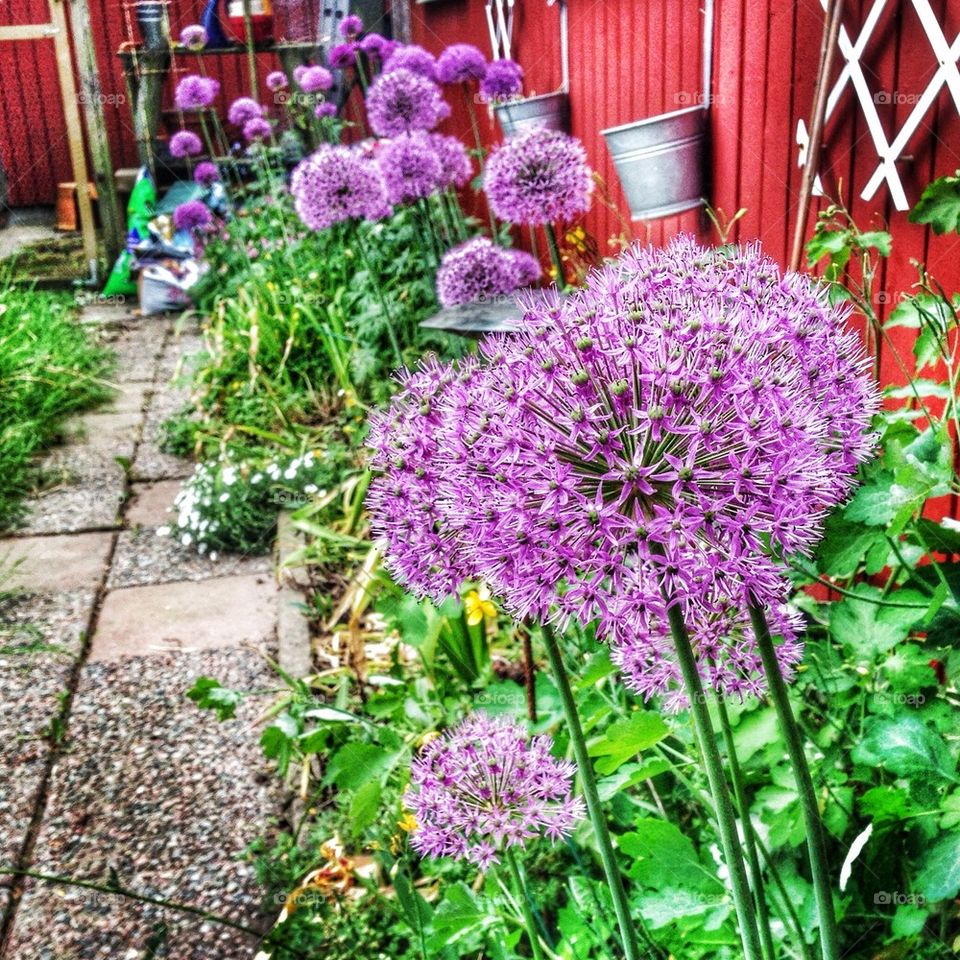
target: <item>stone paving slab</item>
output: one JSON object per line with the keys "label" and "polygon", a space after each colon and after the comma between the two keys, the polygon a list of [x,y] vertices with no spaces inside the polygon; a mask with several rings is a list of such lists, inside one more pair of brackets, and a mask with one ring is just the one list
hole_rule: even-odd
{"label": "stone paving slab", "polygon": [[117,367],[116,378],[121,382],[152,382],[155,376],[157,361],[161,354],[168,331],[167,321],[145,320],[133,320],[130,325],[107,339],[107,345],[117,353]]}
{"label": "stone paving slab", "polygon": [[136,483],[132,486],[130,500],[125,514],[127,523],[131,528],[140,526],[155,528],[165,525],[170,520],[172,507],[182,485],[176,479],[151,483]]}
{"label": "stone paving slab", "polygon": [[[268,701],[258,697],[242,704],[237,719],[223,724],[185,700],[184,693],[200,675],[214,676],[226,685],[250,690],[273,682],[262,659],[251,651],[233,649],[89,664],[83,671],[70,722],[71,749],[56,764],[45,819],[36,844],[36,871],[106,881],[112,868],[124,886],[152,895],[189,903],[255,926],[260,905],[257,885],[249,866],[234,859],[264,828],[264,811],[276,808],[279,800],[275,778],[266,774],[260,748],[249,727]],[[179,960],[239,960],[253,955],[255,944],[236,931],[110,895],[52,887],[31,881],[19,908],[7,956],[16,960],[140,960],[159,920],[169,929],[159,956]]]}
{"label": "stone paving slab", "polygon": [[276,585],[270,576],[253,574],[196,581],[183,581],[111,590],[104,599],[90,651],[90,661],[113,660],[127,656],[145,656],[171,651],[185,651],[236,646],[244,643],[258,645],[274,641],[276,613]]}
{"label": "stone paving slab", "polygon": [[124,500],[124,480],[122,469],[118,466],[111,474],[97,478],[75,477],[76,483],[66,483],[45,491],[30,501],[31,513],[18,530],[19,533],[67,533],[94,529],[103,530],[120,527],[119,512]]}
{"label": "stone paving slab", "polygon": [[13,570],[9,587],[28,589],[34,592],[53,592],[87,588],[95,589],[103,579],[114,534],[105,532],[67,535],[33,536],[0,539],[0,558],[19,565]]}
{"label": "stone paving slab", "polygon": [[139,381],[120,382],[116,385],[114,397],[100,409],[104,412],[127,413],[142,413],[154,388],[153,384]]}

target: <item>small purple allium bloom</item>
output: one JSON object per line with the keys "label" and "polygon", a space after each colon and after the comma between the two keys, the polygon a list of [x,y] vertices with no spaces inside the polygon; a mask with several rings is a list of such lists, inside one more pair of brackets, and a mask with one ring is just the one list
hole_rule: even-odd
{"label": "small purple allium bloom", "polygon": [[384,56],[385,44],[389,43],[385,37],[378,33],[369,33],[360,40],[360,49],[369,57],[376,57],[382,60]]}
{"label": "small purple allium bloom", "polygon": [[333,46],[329,51],[327,57],[329,66],[333,69],[347,69],[355,64],[358,45],[356,42],[351,41]]}
{"label": "small purple allium bloom", "polygon": [[300,64],[293,68],[292,75],[293,79],[296,84],[299,85],[303,74],[309,67],[305,64]]}
{"label": "small purple allium bloom", "polygon": [[216,164],[209,161],[199,162],[194,171],[194,181],[204,186],[209,186],[220,179],[220,174]]}
{"label": "small purple allium bloom", "polygon": [[243,127],[243,136],[248,143],[265,139],[270,137],[272,130],[270,123],[264,117],[254,117],[247,121]]}
{"label": "small purple allium bloom", "polygon": [[264,111],[260,104],[251,98],[247,97],[240,97],[233,102],[229,108],[228,113],[228,119],[230,123],[241,127],[250,120],[262,117]]}
{"label": "small purple allium bloom", "polygon": [[442,84],[447,85],[466,83],[473,80],[483,80],[487,70],[487,62],[481,51],[472,44],[461,43],[450,45],[442,52],[437,60],[436,71],[437,80]]}
{"label": "small purple allium bloom", "polygon": [[429,139],[440,161],[441,167],[440,185],[444,188],[449,187],[461,187],[467,184],[473,176],[473,164],[466,147],[457,137],[438,133],[430,133]]}
{"label": "small purple allium bloom", "polygon": [[309,67],[301,73],[298,82],[302,90],[307,93],[314,93],[329,90],[333,85],[333,77],[329,70],[322,66],[317,65]]}
{"label": "small purple allium bloom", "polygon": [[212,214],[208,207],[201,200],[190,200],[176,207],[173,214],[173,224],[176,230],[194,231],[207,229],[212,224]]}
{"label": "small purple allium bloom", "polygon": [[427,135],[419,131],[389,139],[378,143],[377,160],[387,186],[388,199],[392,205],[410,202],[430,196],[440,188],[443,171],[440,160]]}
{"label": "small purple allium bloom", "polygon": [[357,15],[347,15],[341,22],[339,26],[339,31],[342,37],[349,39],[353,39],[361,33],[363,29],[363,23],[362,18]]}
{"label": "small purple allium bloom", "polygon": [[184,77],[178,84],[175,90],[174,98],[177,108],[184,111],[191,111],[207,108],[212,104],[220,90],[220,83],[214,78],[191,74]]}
{"label": "small purple allium bloom", "polygon": [[306,226],[315,230],[322,230],[337,222],[362,219],[377,220],[390,214],[385,182],[378,166],[360,147],[334,146],[325,144],[297,166],[291,179],[291,189],[297,214]]}
{"label": "small purple allium bloom", "polygon": [[421,46],[413,44],[401,44],[394,49],[384,63],[383,68],[384,74],[396,70],[405,70],[435,82],[437,78],[437,62],[435,57]]}
{"label": "small purple allium bloom", "polygon": [[874,440],[868,429],[879,398],[860,339],[846,324],[850,308],[831,303],[828,290],[807,275],[785,273],[757,247],[710,249],[682,236],[663,249],[635,247],[589,277],[586,286],[563,300],[554,289],[520,296],[525,312],[520,331],[482,340],[478,359],[454,368],[431,361],[409,376],[388,413],[372,422],[373,464],[381,471],[368,501],[374,533],[383,543],[390,572],[414,590],[440,600],[459,578],[485,581],[514,616],[566,625],[595,623],[630,687],[646,697],[665,695],[668,710],[686,704],[669,630],[667,602],[678,605],[688,626],[704,685],[729,696],[760,695],[766,686],[746,608],[749,599],[767,605],[781,666],[788,675],[801,656],[797,617],[786,605],[790,586],[774,557],[812,551],[827,512],[850,495],[858,465],[871,456]]}
{"label": "small purple allium bloom", "polygon": [[499,862],[499,854],[507,848],[524,845],[527,841],[541,836],[556,841],[569,834],[585,814],[582,798],[571,796],[575,765],[552,756],[550,736],[539,736],[529,739],[523,727],[512,719],[475,714],[438,738],[431,740],[411,763],[411,784],[403,800],[418,822],[410,837],[411,846],[422,856],[464,859],[484,869]]}
{"label": "small purple allium bloom", "polygon": [[336,116],[337,112],[337,106],[333,103],[329,101],[322,101],[317,103],[314,109],[314,113],[317,119],[322,119]]}
{"label": "small purple allium bloom", "polygon": [[445,105],[439,87],[433,82],[404,68],[382,74],[372,83],[367,92],[366,107],[371,129],[380,137],[391,137],[417,130],[432,130],[443,118]]}
{"label": "small purple allium bloom", "polygon": [[515,61],[508,59],[499,59],[489,63],[480,85],[480,91],[490,102],[514,97],[521,92],[523,80],[523,70]]}
{"label": "small purple allium bloom", "polygon": [[187,130],[180,130],[171,137],[169,143],[169,149],[170,153],[173,157],[182,159],[188,157],[196,156],[200,154],[202,150],[202,144],[200,138],[194,132]]}
{"label": "small purple allium bloom", "polygon": [[267,88],[273,92],[277,92],[287,88],[289,83],[286,73],[281,70],[276,70],[268,73],[265,79]]}
{"label": "small purple allium bloom", "polygon": [[516,249],[510,249],[505,252],[510,256],[515,276],[515,285],[517,289],[529,286],[539,282],[542,276],[542,268],[540,262],[531,254],[525,251]]}
{"label": "small purple allium bloom", "polygon": [[183,28],[179,37],[181,44],[192,50],[200,50],[206,45],[207,39],[206,31],[202,25],[196,24],[192,24]]}
{"label": "small purple allium bloom", "polygon": [[574,138],[559,131],[536,128],[512,137],[493,151],[487,162],[484,178],[484,185],[492,210],[500,219],[519,224],[542,224],[571,219],[589,208],[593,182],[582,144]]}
{"label": "small purple allium bloom", "polygon": [[[515,256],[520,251],[512,251],[494,244],[487,237],[477,236],[451,249],[444,254],[436,276],[437,297],[444,308],[479,301],[490,301],[511,294],[521,286],[521,271]],[[537,279],[539,276],[539,264],[537,264]]]}

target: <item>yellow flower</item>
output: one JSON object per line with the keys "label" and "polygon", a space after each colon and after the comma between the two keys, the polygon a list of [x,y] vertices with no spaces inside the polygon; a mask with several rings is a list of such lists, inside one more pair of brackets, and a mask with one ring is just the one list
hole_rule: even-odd
{"label": "yellow flower", "polygon": [[471,589],[467,594],[464,600],[467,624],[473,626],[481,624],[485,617],[494,618],[497,613],[496,605],[490,600],[489,591],[486,585],[482,585],[479,590]]}
{"label": "yellow flower", "polygon": [[407,833],[411,833],[418,829],[418,824],[416,819],[411,812],[407,811],[401,819],[399,820],[397,825],[399,829]]}

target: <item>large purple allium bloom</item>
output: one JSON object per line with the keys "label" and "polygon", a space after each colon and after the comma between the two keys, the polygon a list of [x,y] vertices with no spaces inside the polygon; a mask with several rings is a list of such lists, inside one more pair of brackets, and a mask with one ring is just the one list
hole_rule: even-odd
{"label": "large purple allium bloom", "polygon": [[347,69],[355,65],[358,46],[353,40],[333,46],[329,51],[327,57],[328,63],[331,69]]}
{"label": "large purple allium bloom", "polygon": [[380,137],[392,137],[415,130],[432,130],[444,116],[444,102],[440,91],[435,83],[406,69],[399,69],[382,75],[368,88],[366,106],[371,129]]}
{"label": "large purple allium bloom", "polygon": [[440,183],[442,187],[461,187],[467,184],[473,176],[473,164],[464,144],[457,137],[438,133],[431,133],[428,138],[437,155],[441,165],[441,172]]}
{"label": "large purple allium bloom", "polygon": [[481,51],[472,44],[460,43],[448,46],[438,57],[436,65],[436,77],[439,82],[445,85],[464,83],[474,80],[483,80],[487,70],[487,62]]}
{"label": "large purple allium bloom", "polygon": [[208,161],[204,161],[197,164],[194,173],[194,181],[204,186],[209,186],[220,179],[219,169],[215,163]]}
{"label": "large purple allium bloom", "polygon": [[275,70],[267,74],[265,81],[267,88],[273,92],[277,92],[286,89],[289,83],[286,73],[282,70]]}
{"label": "large purple allium bloom", "polygon": [[339,32],[342,37],[349,39],[355,38],[363,31],[363,22],[361,17],[354,14],[344,17],[339,26]]}
{"label": "large purple allium bloom", "polygon": [[212,214],[208,207],[201,200],[190,200],[176,207],[173,214],[173,224],[176,230],[184,230],[188,231],[203,230],[209,227],[212,222]]}
{"label": "large purple allium bloom", "polygon": [[583,800],[572,796],[572,783],[576,768],[572,763],[555,758],[551,753],[552,740],[547,736],[528,738],[523,728],[513,720],[476,714],[443,735],[429,742],[411,764],[411,785],[403,800],[418,823],[411,835],[411,846],[423,856],[464,859],[484,869],[499,862],[499,853],[541,836],[555,841],[569,834],[584,815]]}
{"label": "large purple allium bloom", "polygon": [[266,139],[271,136],[272,129],[269,121],[262,117],[254,117],[244,123],[243,128],[243,135],[245,140],[249,143]]}
{"label": "large purple allium bloom", "polygon": [[202,143],[199,137],[194,132],[187,130],[180,130],[171,137],[169,143],[169,149],[170,153],[173,157],[181,159],[198,155],[202,152]]}
{"label": "large purple allium bloom", "polygon": [[333,85],[333,77],[329,70],[322,66],[316,65],[308,67],[299,75],[298,82],[303,91],[307,93],[314,93],[329,90]]}
{"label": "large purple allium bloom", "polygon": [[510,249],[506,251],[510,258],[515,277],[515,287],[519,289],[536,283],[542,278],[542,267],[537,258],[525,251],[517,249]]}
{"label": "large purple allium bloom", "polygon": [[260,104],[250,97],[241,97],[232,102],[228,110],[228,119],[230,123],[241,127],[249,121],[253,119],[257,119],[262,117],[264,112]]}
{"label": "large purple allium bloom", "polygon": [[306,226],[315,230],[322,230],[338,222],[356,219],[378,220],[389,214],[390,209],[383,177],[377,164],[358,147],[334,146],[325,144],[298,165],[292,176],[291,189],[297,213]]}
{"label": "large purple allium bloom", "polygon": [[493,212],[500,219],[519,224],[543,224],[572,219],[589,208],[593,182],[582,144],[574,138],[560,131],[537,128],[510,138],[491,153],[485,169],[484,186]]}
{"label": "large purple allium bloom", "polygon": [[182,29],[179,36],[180,43],[191,50],[200,50],[206,45],[207,39],[206,29],[201,24],[191,24]]}
{"label": "large purple allium bloom", "polygon": [[788,584],[773,556],[811,551],[828,511],[850,494],[857,468],[873,451],[868,426],[879,401],[860,340],[846,325],[848,309],[830,303],[828,292],[809,277],[781,272],[757,247],[712,250],[680,237],[664,250],[632,248],[565,300],[554,291],[520,297],[526,313],[519,333],[483,340],[482,360],[455,370],[432,363],[415,373],[371,434],[375,466],[382,470],[370,501],[373,529],[385,544],[390,571],[415,590],[440,599],[459,577],[485,580],[517,618],[596,624],[631,687],[645,696],[668,693],[667,707],[684,705],[667,619],[667,602],[678,603],[687,623],[705,685],[730,695],[759,694],[765,684],[746,609],[751,600],[767,605],[773,630],[785,638],[776,651],[786,674],[800,658],[796,619],[787,609]]}
{"label": "large purple allium bloom", "polygon": [[413,44],[401,44],[394,49],[384,63],[383,68],[384,73],[400,70],[405,70],[435,82],[437,78],[437,61],[435,57],[421,46]]}
{"label": "large purple allium bloom", "polygon": [[359,41],[360,49],[369,57],[375,57],[382,60],[384,56],[385,44],[391,43],[379,33],[369,33]]}
{"label": "large purple allium bloom", "polygon": [[517,96],[522,89],[523,77],[523,70],[515,61],[508,59],[500,59],[489,62],[480,86],[480,91],[489,100],[493,101],[506,99]]}
{"label": "large purple allium bloom", "polygon": [[[489,301],[512,293],[524,284],[520,282],[522,266],[526,266],[528,274],[530,266],[514,258],[521,251],[512,251],[492,243],[488,238],[480,236],[471,239],[451,249],[444,254],[436,276],[436,286],[438,298],[442,306],[447,307],[479,301]],[[531,259],[530,254],[523,254]]]}
{"label": "large purple allium bloom", "polygon": [[443,171],[440,160],[427,135],[420,131],[381,141],[378,146],[377,159],[385,180],[390,203],[395,204],[410,202],[430,196],[440,188]]}
{"label": "large purple allium bloom", "polygon": [[174,96],[175,104],[178,109],[186,111],[198,110],[208,107],[212,104],[220,90],[220,83],[214,78],[196,75],[187,75],[177,85]]}

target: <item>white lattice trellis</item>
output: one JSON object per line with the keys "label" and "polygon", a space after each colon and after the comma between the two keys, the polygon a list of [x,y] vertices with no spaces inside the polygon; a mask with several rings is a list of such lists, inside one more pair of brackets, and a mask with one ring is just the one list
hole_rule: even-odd
{"label": "white lattice trellis", "polygon": [[[831,90],[826,106],[825,123],[832,116],[848,86],[852,86],[877,152],[878,164],[860,194],[864,200],[871,200],[885,180],[896,208],[904,211],[910,207],[896,166],[897,162],[943,87],[948,88],[956,108],[960,113],[960,34],[949,44],[928,0],[909,0],[923,28],[939,66],[922,93],[916,97],[912,109],[898,132],[889,141],[876,107],[889,92],[870,90],[861,62],[869,42],[888,4],[888,0],[874,0],[856,41],[852,43],[846,27],[840,27],[838,45],[846,62]],[[801,167],[806,165],[810,134],[802,118],[798,123],[796,140],[800,148],[798,162]],[[814,194],[823,194],[819,176],[814,181]],[[820,0],[825,9],[830,0]]]}
{"label": "white lattice trellis", "polygon": [[506,59],[511,57],[513,22],[514,0],[486,0],[485,6],[493,59]]}

